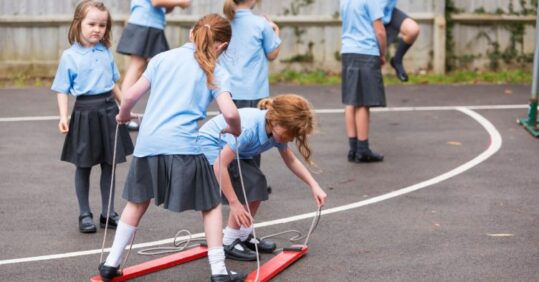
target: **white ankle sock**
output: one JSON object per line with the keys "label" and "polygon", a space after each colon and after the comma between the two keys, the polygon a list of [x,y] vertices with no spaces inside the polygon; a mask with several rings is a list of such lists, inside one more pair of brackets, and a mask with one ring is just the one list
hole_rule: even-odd
{"label": "white ankle sock", "polygon": [[252,232],[253,231],[253,227],[252,226],[248,227],[241,226],[240,229],[240,233],[239,237],[241,241],[245,241]]}
{"label": "white ankle sock", "polygon": [[105,262],[105,266],[117,267],[120,265],[122,257],[123,257],[123,253],[126,247],[131,241],[135,233],[137,228],[133,226],[128,225],[121,221],[119,221],[115,234],[114,240],[111,249],[110,253],[107,258]]}
{"label": "white ankle sock", "polygon": [[216,275],[227,274],[227,270],[225,264],[225,254],[223,248],[224,247],[213,247],[208,250],[208,258],[210,265],[211,269],[211,273],[212,275]]}
{"label": "white ankle sock", "polygon": [[223,244],[225,245],[229,245],[233,243],[233,241],[239,238],[240,238],[240,229],[233,229],[227,226],[224,231],[223,234]]}

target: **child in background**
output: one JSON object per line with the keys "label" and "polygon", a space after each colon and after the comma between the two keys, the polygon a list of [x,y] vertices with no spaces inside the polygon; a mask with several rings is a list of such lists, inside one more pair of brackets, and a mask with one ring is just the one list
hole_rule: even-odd
{"label": "child in background", "polygon": [[408,50],[413,44],[417,38],[420,32],[419,25],[405,13],[396,7],[397,0],[382,0],[386,2],[383,7],[384,11],[383,21],[385,26],[387,37],[387,44],[389,45],[393,43],[396,38],[399,34],[403,35],[399,41],[395,55],[391,58],[390,63],[396,72],[396,76],[402,81],[408,81],[408,76],[402,62],[404,56]]}
{"label": "child in background", "polygon": [[386,44],[386,35],[382,20],[383,14],[383,9],[379,1],[365,0],[340,0],[340,10],[342,18],[342,101],[345,106],[345,124],[350,147],[347,158],[351,162],[376,162],[383,161],[383,156],[371,150],[368,142],[370,117],[370,107],[381,107],[386,105],[383,77],[381,73],[381,66],[385,64]]}
{"label": "child in background", "polygon": [[[140,77],[146,67],[148,60],[159,53],[169,50],[169,46],[165,36],[164,30],[166,22],[165,14],[171,12],[177,6],[184,9],[190,6],[191,0],[131,0],[130,8],[131,12],[127,25],[123,31],[117,47],[117,52],[126,55],[130,56],[129,64],[120,90],[125,91],[135,83]],[[138,130],[139,124],[134,121],[128,123],[129,130]]]}
{"label": "child in background", "polygon": [[[111,44],[111,18],[109,12],[102,2],[87,0],[79,3],[76,8],[73,21],[70,26],[68,38],[71,47],[63,52],[51,90],[58,92],[57,96],[60,118],[58,126],[60,132],[66,135],[62,153],[61,160],[73,163],[76,167],[75,178],[75,188],[80,210],[79,221],[79,232],[84,233],[96,233],[96,226],[93,222],[93,216],[89,204],[89,181],[91,169],[94,165],[101,164],[101,177],[100,181],[102,206],[100,220],[101,227],[105,226],[113,170],[112,166],[116,124],[115,117],[118,112],[116,101],[121,105],[122,99],[120,89],[115,83],[119,78],[119,73],[109,48]],[[116,157],[116,163],[126,162],[126,156],[133,152],[133,145],[128,132],[125,126],[120,126]],[[119,218],[118,214],[114,211],[114,195],[111,197],[109,228],[116,228]],[[68,119],[68,95],[76,96],[76,100],[70,119]]]}
{"label": "child in background", "polygon": [[[248,204],[253,218],[257,212],[262,201],[268,200],[268,192],[266,188],[266,178],[257,165],[253,162],[252,157],[276,147],[286,165],[293,173],[310,187],[315,201],[319,207],[325,204],[326,194],[302,163],[297,159],[292,151],[288,146],[288,142],[295,141],[299,151],[305,160],[311,164],[311,150],[308,144],[308,136],[314,131],[314,118],[311,106],[303,97],[297,95],[289,94],[264,99],[258,104],[261,109],[249,108],[239,109],[243,131],[237,139],[229,135],[220,136],[227,125],[222,115],[216,116],[204,124],[200,130],[200,144],[208,160],[213,166],[217,179],[220,179],[223,193],[230,206],[230,212],[227,226],[224,231],[223,242],[227,258],[238,260],[256,260],[255,244],[258,244],[258,251],[266,253],[272,253],[276,247],[275,243],[255,238],[252,233],[253,229],[251,219],[244,205]],[[241,159],[241,169],[247,197],[245,200],[238,171],[233,172],[226,169],[231,163],[235,162],[237,150]]]}
{"label": "child in background", "polygon": [[230,281],[243,281],[245,274],[228,272],[225,265],[225,256],[222,244],[222,217],[218,184],[208,162],[197,143],[198,133],[198,121],[205,118],[208,106],[215,98],[228,126],[223,131],[238,136],[242,130],[237,109],[231,99],[227,72],[217,64],[218,56],[226,49],[231,37],[231,27],[226,19],[216,14],[212,14],[201,18],[192,29],[190,37],[192,43],[187,43],[181,47],[160,54],[151,59],[146,70],[138,81],[125,93],[124,102],[117,117],[119,124],[129,121],[131,110],[139,99],[151,89],[145,113],[137,140],[134,155],[126,181],[123,196],[128,202],[121,216],[110,253],[105,262],[99,267],[101,276],[106,282],[122,274],[119,270],[125,248],[132,239],[141,219],[153,198],[156,205],[162,205],[166,209],[178,213],[187,210],[196,210],[202,212],[208,248],[208,257],[211,268],[211,282]]}
{"label": "child in background", "polygon": [[[238,108],[249,107],[256,108],[260,100],[270,96],[269,85],[269,73],[268,69],[269,61],[275,60],[279,54],[281,41],[279,37],[280,33],[279,27],[267,17],[265,18],[255,15],[251,12],[258,0],[225,0],[223,11],[226,16],[231,22],[233,34],[231,42],[226,54],[221,58],[221,62],[225,68],[231,74],[231,84],[234,102]],[[259,168],[261,160],[260,156],[254,156],[253,159]]]}

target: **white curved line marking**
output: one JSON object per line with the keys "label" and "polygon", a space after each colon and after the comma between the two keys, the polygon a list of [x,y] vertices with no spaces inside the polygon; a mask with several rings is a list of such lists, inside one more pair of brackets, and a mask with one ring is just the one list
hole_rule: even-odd
{"label": "white curved line marking", "polygon": [[[386,200],[422,189],[441,182],[460,174],[470,169],[484,161],[494,154],[501,148],[502,142],[501,136],[494,126],[486,119],[479,114],[465,107],[457,107],[452,109],[461,112],[471,117],[484,127],[490,136],[491,141],[488,148],[475,158],[447,172],[435,177],[419,183],[385,194],[361,201],[329,209],[321,211],[325,215],[361,207]],[[31,257],[15,259],[1,260],[0,265],[20,263],[73,257],[96,254],[100,254],[102,250],[92,250],[50,255]],[[255,227],[261,227],[286,223],[314,217],[316,212],[312,212],[294,216],[255,224]],[[173,238],[133,245],[133,249],[143,248],[153,246],[173,243]],[[192,238],[198,238],[203,237],[203,233],[192,234]],[[179,239],[187,239],[186,235]],[[105,250],[107,253],[110,249]]]}

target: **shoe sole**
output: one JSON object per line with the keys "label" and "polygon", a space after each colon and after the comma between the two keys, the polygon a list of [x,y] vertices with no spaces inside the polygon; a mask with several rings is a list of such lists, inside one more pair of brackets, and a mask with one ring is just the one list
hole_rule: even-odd
{"label": "shoe sole", "polygon": [[[114,230],[118,227],[114,226],[111,226],[109,223],[108,228],[108,229],[112,229]],[[103,228],[107,227],[106,226],[106,224],[102,223],[100,223],[100,227]]]}
{"label": "shoe sole", "polygon": [[95,229],[83,230],[79,229],[80,233],[87,234],[91,233],[95,233],[97,232],[97,228]]}

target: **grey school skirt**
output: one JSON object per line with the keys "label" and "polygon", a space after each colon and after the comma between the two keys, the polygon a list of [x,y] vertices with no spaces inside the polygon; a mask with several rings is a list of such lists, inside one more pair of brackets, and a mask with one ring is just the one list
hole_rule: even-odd
{"label": "grey school skirt", "polygon": [[128,23],[123,31],[117,47],[117,52],[126,55],[137,55],[146,58],[150,58],[160,53],[170,49],[165,36],[164,30],[151,27],[144,26]]}
{"label": "grey school skirt", "polygon": [[[260,168],[255,159],[240,159],[241,170],[247,198],[247,203],[255,201],[265,201],[269,198],[268,194],[267,181],[265,176],[260,169]],[[228,170],[235,193],[242,204],[246,203],[241,183],[237,162],[237,160],[234,160],[229,166]],[[223,194],[223,204],[229,204]]]}
{"label": "grey school skirt", "polygon": [[378,107],[382,107],[386,105],[385,92],[379,56],[376,56],[348,53],[342,54],[342,103],[346,105],[357,106]]}
{"label": "grey school skirt", "polygon": [[[69,131],[66,136],[61,156],[61,160],[75,164],[78,167],[90,167],[102,163],[107,163],[112,166],[113,158],[115,133],[117,123],[115,118],[118,113],[118,108],[110,91],[99,95],[88,95],[78,96],[74,105],[69,125]],[[116,155],[116,163],[121,163],[126,161],[126,156],[133,153],[133,144],[128,131],[125,125],[120,125],[118,131],[118,139]]]}
{"label": "grey school skirt", "polygon": [[137,203],[145,202],[153,198],[156,205],[163,205],[164,208],[175,212],[190,210],[202,211],[211,209],[217,206],[220,202],[220,195],[217,181],[213,171],[206,158],[203,154],[198,155],[162,155],[143,157],[133,157],[128,174],[122,197],[130,202]]}

